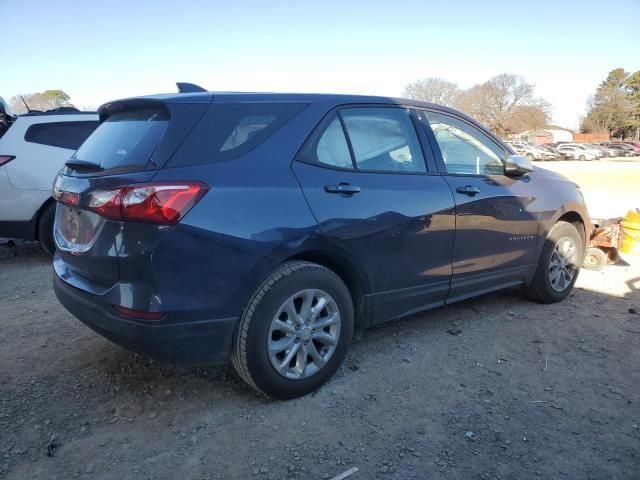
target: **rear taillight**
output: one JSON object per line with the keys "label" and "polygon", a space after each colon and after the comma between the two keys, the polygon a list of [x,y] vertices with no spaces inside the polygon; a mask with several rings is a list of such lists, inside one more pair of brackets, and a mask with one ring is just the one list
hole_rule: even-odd
{"label": "rear taillight", "polygon": [[152,182],[148,183],[130,185],[107,190],[95,190],[87,194],[86,201],[79,202],[77,195],[71,192],[67,192],[54,188],[54,197],[58,202],[79,206],[84,209],[90,210],[108,219],[123,221],[135,221],[160,224],[175,224],[192,208],[209,189],[206,184],[199,182]]}
{"label": "rear taillight", "polygon": [[15,158],[15,156],[7,155],[0,155],[0,166],[7,164],[9,162]]}

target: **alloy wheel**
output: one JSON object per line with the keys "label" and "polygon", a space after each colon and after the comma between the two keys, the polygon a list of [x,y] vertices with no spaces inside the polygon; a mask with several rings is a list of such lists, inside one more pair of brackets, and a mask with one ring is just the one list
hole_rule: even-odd
{"label": "alloy wheel", "polygon": [[323,291],[315,289],[306,289],[291,296],[280,306],[271,322],[267,343],[269,358],[274,369],[283,377],[296,380],[307,378],[315,374],[325,366],[337,348],[341,327],[341,319],[339,310],[335,301],[330,295]]}
{"label": "alloy wheel", "polygon": [[559,293],[567,289],[571,284],[577,272],[578,249],[574,240],[568,237],[562,237],[556,244],[551,255],[548,272],[548,277],[552,288]]}

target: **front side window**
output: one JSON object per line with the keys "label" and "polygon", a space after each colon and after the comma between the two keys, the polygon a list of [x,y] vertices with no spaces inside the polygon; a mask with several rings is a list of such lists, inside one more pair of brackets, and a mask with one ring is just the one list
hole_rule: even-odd
{"label": "front side window", "polygon": [[374,171],[417,173],[426,172],[426,166],[417,135],[408,110],[401,108],[379,108],[354,108],[344,109],[340,111],[354,155],[356,165],[359,170]]}
{"label": "front side window", "polygon": [[506,154],[504,150],[478,129],[463,121],[451,116],[433,112],[425,112],[427,119],[436,138],[447,172],[459,174],[498,175],[504,175],[504,162],[506,158]]}

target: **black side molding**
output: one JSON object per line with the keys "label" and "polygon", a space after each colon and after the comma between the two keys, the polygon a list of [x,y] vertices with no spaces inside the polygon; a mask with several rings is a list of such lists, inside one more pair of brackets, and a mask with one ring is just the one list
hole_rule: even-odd
{"label": "black side molding", "polygon": [[191,83],[181,82],[177,82],[176,84],[178,88],[179,93],[189,93],[208,92],[205,89],[197,85]]}

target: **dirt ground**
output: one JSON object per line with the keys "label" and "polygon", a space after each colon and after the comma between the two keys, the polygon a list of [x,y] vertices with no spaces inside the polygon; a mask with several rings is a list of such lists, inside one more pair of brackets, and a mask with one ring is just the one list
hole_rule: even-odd
{"label": "dirt ground", "polygon": [[579,185],[585,194],[585,198],[591,215],[596,218],[623,217],[630,208],[640,208],[640,161],[637,157],[632,159],[628,158],[608,159],[590,162],[569,161],[555,162],[537,162],[536,165],[553,170],[570,178]]}
{"label": "dirt ground", "polygon": [[52,291],[50,261],[33,243],[0,241],[0,478],[15,479],[328,479],[355,466],[360,470],[348,479],[639,479],[640,471],[640,258],[628,257],[600,272],[582,271],[572,296],[557,305],[540,305],[529,302],[515,290],[492,294],[369,330],[351,349],[345,364],[331,382],[313,395],[287,402],[265,401],[242,383],[231,368],[197,369],[158,364],[117,347],[79,323],[58,304]]}

